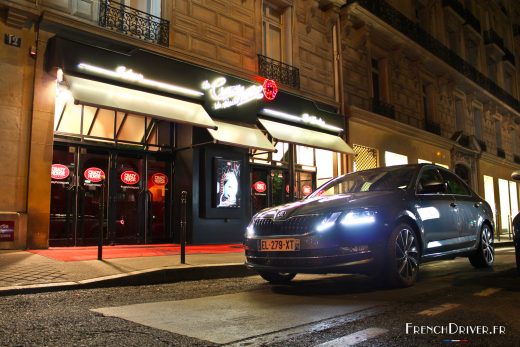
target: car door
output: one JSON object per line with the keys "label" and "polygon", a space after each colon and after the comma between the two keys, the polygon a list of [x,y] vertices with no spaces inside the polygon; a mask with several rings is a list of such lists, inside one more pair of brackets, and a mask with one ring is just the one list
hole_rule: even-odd
{"label": "car door", "polygon": [[456,218],[456,213],[455,198],[446,191],[431,192],[425,188],[432,183],[444,183],[443,178],[436,167],[430,166],[424,166],[421,171],[416,186],[416,201],[415,208],[424,230],[425,255],[439,253],[453,249],[454,244],[456,244],[459,233]]}
{"label": "car door", "polygon": [[459,242],[460,246],[470,246],[474,244],[477,239],[479,231],[479,224],[480,212],[482,208],[480,200],[474,197],[469,187],[457,176],[453,173],[446,170],[441,169],[440,172],[448,186],[448,192],[454,195],[456,207],[455,208],[460,240]]}

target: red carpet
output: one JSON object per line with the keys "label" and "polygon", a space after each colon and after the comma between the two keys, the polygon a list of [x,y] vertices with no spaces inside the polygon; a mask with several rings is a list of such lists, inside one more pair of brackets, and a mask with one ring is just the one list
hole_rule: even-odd
{"label": "red carpet", "polygon": [[[157,244],[155,245],[127,245],[103,246],[103,259],[123,258],[176,255],[180,255],[180,245],[176,244]],[[72,261],[97,260],[97,246],[88,246],[86,247],[52,247],[48,249],[40,250],[29,250],[27,251],[60,261]],[[239,253],[244,251],[242,244],[225,244],[223,245],[190,245],[186,246],[186,254],[209,254],[232,253]]]}

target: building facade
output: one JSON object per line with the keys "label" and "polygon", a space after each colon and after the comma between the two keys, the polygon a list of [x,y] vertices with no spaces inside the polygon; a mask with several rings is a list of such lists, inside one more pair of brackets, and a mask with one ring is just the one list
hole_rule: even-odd
{"label": "building facade", "polygon": [[10,134],[3,139],[6,169],[2,188],[7,197],[0,208],[6,221],[0,246],[4,248],[44,248],[49,246],[97,244],[100,234],[106,244],[177,242],[185,231],[189,243],[217,243],[240,242],[251,215],[261,208],[304,197],[324,181],[345,171],[347,155],[355,152],[345,143],[344,120],[341,111],[338,61],[331,58],[339,48],[339,6],[333,2],[299,1],[177,1],[77,1],[67,2],[52,0],[43,2],[1,1],[4,16],[0,28],[5,39],[2,54],[2,106],[3,119]]}
{"label": "building facade", "polygon": [[515,1],[461,1],[229,0],[135,0],[118,2],[101,0],[43,1],[0,0],[0,34],[5,38],[0,55],[0,105],[3,136],[1,140],[3,173],[0,185],[5,197],[0,202],[0,248],[44,248],[50,246],[96,244],[101,232],[105,244],[177,242],[185,231],[189,243],[238,243],[251,215],[262,208],[305,197],[316,187],[337,174],[373,167],[427,161],[446,166],[458,173],[495,208],[500,238],[510,236],[509,217],[518,211],[518,185],[510,180],[510,173],[520,167],[520,109],[516,52],[520,52],[519,7]]}
{"label": "building facade", "polygon": [[454,171],[488,201],[496,212],[497,237],[509,238],[511,234],[510,218],[518,212],[518,184],[510,179],[511,172],[518,169],[520,164],[520,109],[518,83],[519,77],[516,57],[519,51],[520,38],[518,28],[518,3],[514,1],[460,1],[456,0],[396,1],[360,1],[347,1],[341,11],[344,90],[348,121],[348,138],[357,154],[352,169],[405,163],[432,162],[448,167]]}

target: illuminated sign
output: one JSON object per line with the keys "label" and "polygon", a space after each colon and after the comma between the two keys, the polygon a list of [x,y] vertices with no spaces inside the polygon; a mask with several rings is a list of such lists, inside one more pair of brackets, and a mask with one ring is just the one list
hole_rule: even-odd
{"label": "illuminated sign", "polygon": [[168,178],[165,174],[161,173],[156,173],[151,176],[151,179],[154,185],[163,186],[165,186],[168,182]]}
{"label": "illuminated sign", "polygon": [[99,168],[93,167],[92,167],[85,170],[84,175],[85,179],[89,181],[94,183],[99,182],[105,179],[105,174],[103,170]]}
{"label": "illuminated sign", "polygon": [[65,179],[69,176],[70,172],[68,167],[64,165],[60,164],[52,164],[51,169],[51,178],[54,179],[60,180]]}
{"label": "illuminated sign", "polygon": [[312,193],[312,187],[307,185],[304,185],[302,188],[302,192],[304,196],[306,196]]}
{"label": "illuminated sign", "polygon": [[343,129],[326,123],[323,119],[313,115],[307,114],[309,113],[304,113],[300,116],[290,114],[283,112],[270,109],[266,109],[262,109],[262,113],[278,118],[294,122],[301,123],[318,127],[323,129],[332,131],[339,132],[343,131]]}
{"label": "illuminated sign", "polygon": [[270,101],[274,100],[278,92],[278,88],[276,82],[272,80],[266,79],[263,84],[263,93],[265,97],[268,101]]}
{"label": "illuminated sign", "polygon": [[121,175],[120,177],[122,182],[129,185],[133,185],[138,183],[139,181],[139,174],[133,171],[124,171]]}
{"label": "illuminated sign", "polygon": [[220,77],[211,82],[205,80],[202,84],[202,89],[207,90],[210,98],[214,101],[213,106],[215,110],[228,108],[234,106],[239,106],[254,100],[264,99],[264,89],[262,85],[252,85],[248,87],[241,85],[232,85],[228,86],[226,85],[227,81],[225,77]]}
{"label": "illuminated sign", "polygon": [[256,192],[260,193],[264,193],[266,191],[267,187],[266,183],[262,181],[258,181],[253,184],[253,188]]}
{"label": "illuminated sign", "polygon": [[145,78],[144,75],[127,68],[124,66],[119,66],[114,70],[110,70],[95,66],[83,63],[78,64],[79,69],[98,75],[105,77],[109,77],[113,79],[120,80],[143,86],[167,92],[181,94],[192,97],[199,97],[205,95],[202,92],[166,83]]}
{"label": "illuminated sign", "polygon": [[14,241],[14,221],[0,221],[0,242],[5,241],[10,242]]}

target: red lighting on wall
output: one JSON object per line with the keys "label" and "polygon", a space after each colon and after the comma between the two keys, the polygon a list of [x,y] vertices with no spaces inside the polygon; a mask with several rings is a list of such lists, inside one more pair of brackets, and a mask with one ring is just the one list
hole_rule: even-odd
{"label": "red lighting on wall", "polygon": [[266,79],[263,83],[263,93],[265,97],[268,101],[270,101],[274,100],[278,92],[278,88],[276,82],[272,80]]}

